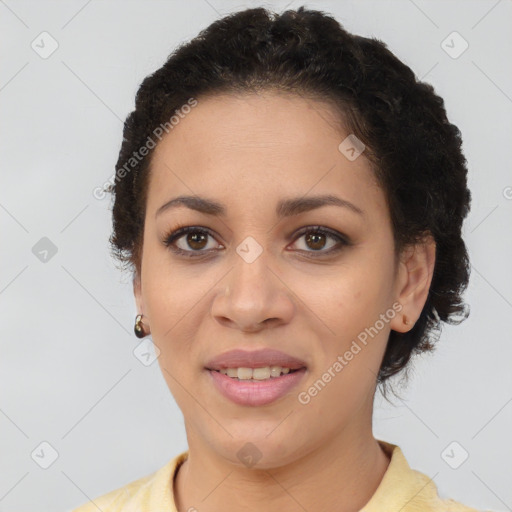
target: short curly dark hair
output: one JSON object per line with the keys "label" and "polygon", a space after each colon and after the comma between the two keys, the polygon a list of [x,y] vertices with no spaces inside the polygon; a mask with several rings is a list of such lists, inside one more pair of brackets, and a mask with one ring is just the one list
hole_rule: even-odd
{"label": "short curly dark hair", "polygon": [[466,247],[461,235],[462,224],[470,208],[471,194],[467,187],[467,171],[459,129],[448,121],[443,100],[429,84],[417,80],[412,70],[395,56],[381,40],[350,34],[332,17],[323,12],[301,7],[278,14],[263,8],[248,9],[220,18],[172,53],[162,67],[144,79],[136,95],[135,110],[126,118],[115,178],[108,189],[115,197],[113,208],[113,231],[110,241],[114,257],[137,273],[140,268],[148,179],[153,148],[142,158],[133,158],[155,132],[155,127],[164,125],[188,100],[214,94],[272,90],[284,91],[330,102],[339,114],[342,125],[366,144],[365,154],[386,196],[392,222],[396,255],[406,246],[423,240],[430,234],[436,241],[436,262],[428,296],[420,317],[412,329],[405,333],[391,331],[377,380],[380,384],[406,367],[413,353],[432,351],[440,333],[441,321],[456,325],[468,317],[469,309],[461,297],[468,283],[470,268]]}

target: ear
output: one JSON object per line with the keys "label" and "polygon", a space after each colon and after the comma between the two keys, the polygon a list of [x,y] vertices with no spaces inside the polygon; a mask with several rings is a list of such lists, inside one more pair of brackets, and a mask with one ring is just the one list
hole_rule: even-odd
{"label": "ear", "polygon": [[143,303],[142,298],[141,281],[139,272],[135,271],[133,275],[133,288],[137,311],[138,314],[143,314]]}
{"label": "ear", "polygon": [[[400,332],[407,332],[412,328],[420,316],[427,299],[433,276],[436,256],[436,243],[433,237],[429,234],[422,242],[409,246],[403,250],[400,256],[399,268],[397,273],[396,284],[396,300],[402,305],[402,309],[399,314],[394,317],[390,324],[391,329]],[[409,322],[408,326],[404,322],[405,317]]]}

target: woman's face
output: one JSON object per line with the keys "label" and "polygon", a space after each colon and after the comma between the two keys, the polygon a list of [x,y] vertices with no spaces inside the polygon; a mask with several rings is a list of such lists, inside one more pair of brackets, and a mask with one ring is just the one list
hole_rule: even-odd
{"label": "woman's face", "polygon": [[[358,157],[345,139],[350,133],[340,133],[329,105],[292,95],[269,93],[202,98],[155,148],[148,191],[140,280],[133,281],[138,308],[160,354],[158,361],[168,385],[184,416],[190,450],[208,450],[240,466],[243,454],[259,460],[260,467],[272,467],[296,460],[327,443],[356,442],[371,434],[371,417],[376,378],[391,329],[406,331],[399,309],[407,304],[407,315],[416,321],[427,295],[412,291],[405,264],[395,268],[393,237],[384,193],[374,179],[364,152]],[[248,351],[274,348],[302,362],[306,369],[280,377],[282,385],[271,380],[241,381],[208,369],[213,358],[233,349]],[[179,196],[192,196],[222,205],[222,214],[212,207],[207,214],[182,204],[163,206]],[[180,226],[194,226],[196,231],[180,236],[167,247],[166,238]],[[339,199],[339,204],[318,205],[314,198],[328,195]],[[219,390],[228,381],[234,395],[227,396]],[[241,366],[233,361],[226,366]]]}

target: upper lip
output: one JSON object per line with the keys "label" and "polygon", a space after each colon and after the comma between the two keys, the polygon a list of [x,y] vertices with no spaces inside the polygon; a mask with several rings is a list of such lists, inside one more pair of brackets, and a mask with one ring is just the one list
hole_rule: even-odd
{"label": "upper lip", "polygon": [[205,366],[208,370],[219,370],[225,368],[236,368],[240,367],[253,368],[268,366],[279,366],[292,369],[299,369],[306,366],[305,362],[297,358],[277,350],[265,348],[265,349],[252,350],[250,351],[238,349],[227,351],[211,359]]}

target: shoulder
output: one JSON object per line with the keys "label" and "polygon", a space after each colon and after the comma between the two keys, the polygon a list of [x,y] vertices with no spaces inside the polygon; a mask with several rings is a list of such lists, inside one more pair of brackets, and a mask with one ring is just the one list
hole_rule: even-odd
{"label": "shoulder", "polygon": [[450,498],[442,498],[439,494],[437,487],[432,478],[418,471],[411,469],[411,479],[417,482],[416,488],[421,488],[420,492],[412,499],[409,507],[405,507],[404,512],[428,511],[429,512],[482,512],[477,509]]}
{"label": "shoulder", "polygon": [[476,509],[452,499],[445,499],[440,496],[434,480],[423,473],[411,468],[400,448],[396,445],[379,440],[379,444],[390,455],[390,463],[382,481],[375,494],[365,508],[365,512],[377,512],[384,509],[396,509],[405,512],[482,512]]}
{"label": "shoulder", "polygon": [[154,476],[154,473],[131,482],[124,486],[111,491],[96,498],[73,510],[72,512],[96,512],[100,509],[104,512],[115,512],[123,510],[126,505],[138,494],[140,498],[141,493],[151,482]]}
{"label": "shoulder", "polygon": [[135,480],[125,485],[93,499],[73,510],[71,512],[105,512],[143,512],[153,510],[157,508],[171,512],[175,511],[174,497],[172,490],[172,481],[178,466],[188,457],[188,452],[183,452],[172,459],[164,466],[150,474]]}
{"label": "shoulder", "polygon": [[124,486],[118,488],[91,500],[75,509],[71,512],[98,512],[99,509],[103,512],[128,512],[133,507],[143,505],[148,498],[151,488],[155,485],[156,477],[163,468],[158,471],[133,481]]}

